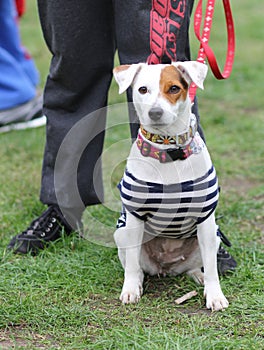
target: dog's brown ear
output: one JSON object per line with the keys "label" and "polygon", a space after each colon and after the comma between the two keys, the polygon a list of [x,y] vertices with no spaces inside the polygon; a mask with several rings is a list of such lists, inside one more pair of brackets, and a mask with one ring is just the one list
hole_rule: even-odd
{"label": "dog's brown ear", "polygon": [[144,63],[140,63],[138,64],[126,65],[122,65],[115,68],[114,67],[113,74],[115,79],[119,86],[119,94],[120,94],[127,90],[129,86],[133,83],[134,78],[141,68],[143,64]]}
{"label": "dog's brown ear", "polygon": [[176,62],[172,63],[181,73],[187,82],[188,82],[189,86],[191,82],[194,82],[199,88],[203,89],[203,82],[207,74],[208,69],[207,65],[204,64],[200,62],[194,61],[187,61],[183,62]]}

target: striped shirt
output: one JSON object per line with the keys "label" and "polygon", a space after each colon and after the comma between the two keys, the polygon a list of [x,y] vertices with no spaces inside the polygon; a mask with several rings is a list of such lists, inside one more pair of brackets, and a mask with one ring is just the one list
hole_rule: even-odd
{"label": "striped shirt", "polygon": [[[182,182],[183,183],[165,185],[158,183],[146,182],[136,178],[126,170],[119,186],[120,193],[123,204],[126,210],[138,218],[145,221],[145,231],[150,234],[165,237],[189,238],[196,235],[197,228],[197,224],[201,223],[209,217],[216,207],[219,195],[218,184],[214,166],[208,172],[195,180]],[[122,214],[117,227],[125,226],[125,213]]]}

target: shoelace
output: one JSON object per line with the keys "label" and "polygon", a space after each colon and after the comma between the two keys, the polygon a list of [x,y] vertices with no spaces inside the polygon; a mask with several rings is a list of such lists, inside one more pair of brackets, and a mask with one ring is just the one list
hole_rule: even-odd
{"label": "shoelace", "polygon": [[34,235],[42,237],[45,237],[52,229],[60,216],[59,210],[55,207],[52,206],[47,209],[38,219],[34,220],[26,230],[22,232],[22,235]]}
{"label": "shoelace", "polygon": [[225,258],[230,259],[231,257],[229,253],[223,248],[224,247],[220,245],[220,246],[217,253],[218,256],[221,256],[221,258]]}

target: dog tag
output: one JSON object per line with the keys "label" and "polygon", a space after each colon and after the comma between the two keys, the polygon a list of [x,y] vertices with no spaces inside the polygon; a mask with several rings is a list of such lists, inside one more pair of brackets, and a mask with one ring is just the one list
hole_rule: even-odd
{"label": "dog tag", "polygon": [[204,145],[205,145],[203,141],[199,135],[200,134],[196,134],[194,138],[192,140],[190,144],[190,148],[193,154],[197,154],[201,152],[204,147]]}

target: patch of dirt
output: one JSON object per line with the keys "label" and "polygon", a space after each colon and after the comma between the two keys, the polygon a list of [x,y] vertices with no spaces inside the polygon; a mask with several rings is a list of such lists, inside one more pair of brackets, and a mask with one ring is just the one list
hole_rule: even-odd
{"label": "patch of dirt", "polygon": [[[227,180],[222,181],[221,186],[223,193],[230,193],[237,194],[238,200],[245,200],[252,199],[259,203],[264,203],[264,196],[263,192],[257,193],[253,195],[253,191],[249,196],[249,192],[254,190],[263,184],[259,181],[253,181],[241,176],[241,177],[237,176]],[[264,245],[264,214],[262,213],[258,215],[254,219],[246,223],[244,221],[244,225],[250,225],[253,230],[260,233],[260,237],[258,241],[259,241],[261,245]]]}
{"label": "patch of dirt", "polygon": [[60,347],[56,345],[56,344],[52,339],[52,337],[48,336],[44,336],[30,331],[24,326],[13,326],[15,327],[10,327],[4,330],[0,330],[0,350],[7,350],[19,348],[32,349],[50,349],[52,345],[52,347],[59,349]]}
{"label": "patch of dirt", "polygon": [[182,313],[183,314],[190,316],[190,317],[196,315],[204,315],[211,316],[213,317],[216,313],[206,308],[195,309],[187,308],[177,308],[177,311]]}
{"label": "patch of dirt", "polygon": [[220,185],[223,191],[226,192],[235,192],[242,196],[244,196],[248,194],[248,192],[262,184],[259,182],[253,181],[244,177],[237,176],[227,180],[224,180],[224,179],[220,181]]}

